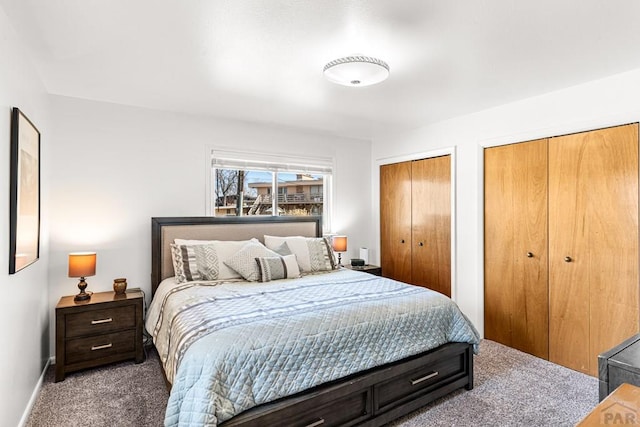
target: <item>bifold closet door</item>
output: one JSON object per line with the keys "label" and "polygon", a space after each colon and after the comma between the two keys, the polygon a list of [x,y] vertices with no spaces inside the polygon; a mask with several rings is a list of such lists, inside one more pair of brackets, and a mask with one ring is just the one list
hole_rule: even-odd
{"label": "bifold closet door", "polygon": [[412,250],[411,255],[412,283],[421,286],[437,291],[450,297],[451,293],[451,155],[436,157],[411,162],[412,188],[412,202],[411,207],[412,229]]}
{"label": "bifold closet door", "polygon": [[553,138],[549,142],[549,255],[550,349],[549,360],[582,372],[597,376],[597,355],[615,346],[639,330],[638,217],[638,128],[636,124],[593,131]]}
{"label": "bifold closet door", "polygon": [[411,162],[397,163],[380,166],[380,226],[381,248],[381,260],[382,274],[386,277],[405,282],[411,283],[411,185]]}
{"label": "bifold closet door", "polygon": [[542,358],[548,358],[548,263],[547,213],[547,139],[484,149],[484,174],[485,280],[484,294],[485,306],[485,337]]}

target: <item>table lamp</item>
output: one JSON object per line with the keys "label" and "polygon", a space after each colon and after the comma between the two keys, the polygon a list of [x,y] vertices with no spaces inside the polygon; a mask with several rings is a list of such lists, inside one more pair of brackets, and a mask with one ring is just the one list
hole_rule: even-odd
{"label": "table lamp", "polygon": [[341,253],[347,251],[347,236],[337,235],[332,237],[332,247],[334,251],[338,253],[338,265],[341,266]]}
{"label": "table lamp", "polygon": [[92,294],[84,292],[87,284],[84,278],[95,275],[96,267],[96,252],[78,252],[74,253],[70,253],[68,259],[68,277],[73,278],[80,278],[80,282],[77,284],[81,292],[74,297],[74,301],[85,301],[90,299],[91,295]]}

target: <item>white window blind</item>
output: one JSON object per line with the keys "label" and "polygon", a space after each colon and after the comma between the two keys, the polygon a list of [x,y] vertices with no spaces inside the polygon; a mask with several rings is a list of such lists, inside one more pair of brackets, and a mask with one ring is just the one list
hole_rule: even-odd
{"label": "white window blind", "polygon": [[321,157],[301,157],[282,155],[275,155],[263,153],[242,152],[229,150],[214,149],[212,152],[212,167],[226,169],[260,170],[278,172],[299,172],[311,174],[316,174],[329,175],[333,173],[333,159]]}

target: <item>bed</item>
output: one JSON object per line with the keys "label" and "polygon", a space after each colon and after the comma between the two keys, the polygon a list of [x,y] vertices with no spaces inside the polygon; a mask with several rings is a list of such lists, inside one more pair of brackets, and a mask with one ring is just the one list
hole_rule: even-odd
{"label": "bed", "polygon": [[473,389],[473,355],[479,342],[478,332],[449,299],[437,293],[384,278],[345,269],[304,274],[298,279],[275,280],[265,283],[240,280],[190,280],[176,285],[171,244],[177,239],[231,241],[263,240],[264,236],[302,236],[321,241],[322,227],[320,217],[173,217],[152,219],[152,283],[153,301],[148,311],[146,327],[153,336],[171,392],[165,420],[166,425],[268,426],[378,426],[389,422],[457,389]]}

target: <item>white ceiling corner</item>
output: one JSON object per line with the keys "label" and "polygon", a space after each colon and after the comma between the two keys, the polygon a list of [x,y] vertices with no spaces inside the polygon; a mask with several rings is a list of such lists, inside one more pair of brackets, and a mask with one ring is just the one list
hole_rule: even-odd
{"label": "white ceiling corner", "polygon": [[[47,88],[50,93],[165,110],[211,115],[367,138],[380,129],[406,129],[522,99],[640,67],[640,29],[636,22],[640,12],[640,2],[633,0],[545,0],[530,2],[507,0],[424,0],[314,1],[274,0],[109,0],[0,0],[0,4],[31,53]],[[322,68],[329,60],[358,53],[379,58],[390,64],[391,77],[379,85],[357,88],[338,86],[323,79]]]}

